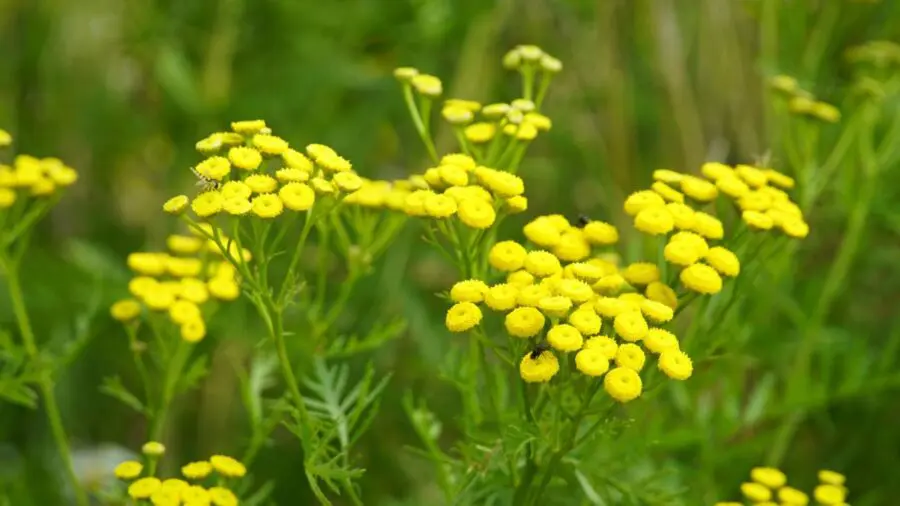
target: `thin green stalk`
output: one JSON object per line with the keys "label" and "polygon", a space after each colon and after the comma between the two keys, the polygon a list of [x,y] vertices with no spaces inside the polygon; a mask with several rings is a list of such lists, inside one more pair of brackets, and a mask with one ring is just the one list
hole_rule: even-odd
{"label": "thin green stalk", "polygon": [[439,161],[436,150],[433,142],[431,138],[428,134],[429,129],[426,126],[415,102],[415,99],[411,85],[409,83],[403,82],[403,90],[404,100],[412,119],[415,127],[430,157],[436,165]]}
{"label": "thin green stalk", "polygon": [[153,416],[153,422],[148,436],[148,440],[153,441],[160,441],[163,435],[169,410],[174,399],[176,391],[177,384],[189,356],[190,355],[191,345],[178,336],[178,342],[174,352],[167,366],[163,381],[163,389],[159,404]]}

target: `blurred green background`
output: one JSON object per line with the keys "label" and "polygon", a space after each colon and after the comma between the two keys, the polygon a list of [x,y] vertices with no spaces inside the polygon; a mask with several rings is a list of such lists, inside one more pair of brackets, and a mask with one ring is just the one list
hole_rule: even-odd
{"label": "blurred green background", "polygon": [[[334,0],[330,1],[280,0],[0,0],[0,125],[14,135],[18,152],[60,157],[80,171],[80,181],[44,223],[26,265],[27,299],[40,336],[63,343],[82,335],[88,343],[57,383],[65,419],[86,480],[108,472],[120,457],[114,448],[139,449],[145,430],[141,419],[97,390],[104,376],[132,377],[123,332],[107,315],[107,306],[126,292],[125,254],[143,248],[159,248],[174,224],[159,211],[165,198],[193,187],[194,142],[238,119],[265,118],[276,133],[298,146],[326,142],[352,161],[361,175],[390,179],[425,170],[428,164],[390,71],[407,64],[442,77],[446,96],[489,102],[517,98],[518,78],[499,66],[501,55],[516,44],[535,43],[565,63],[543,109],[554,121],[553,131],[537,140],[521,170],[530,204],[528,217],[545,212],[582,213],[620,223],[623,196],[648,185],[653,168],[695,171],[703,161],[753,162],[773,145],[764,113],[766,76],[786,72],[823,99],[838,103],[851,77],[842,55],[847,48],[873,39],[900,40],[900,1],[860,2],[837,0]],[[856,256],[820,332],[821,356],[846,365],[839,374],[861,378],[856,388],[838,389],[839,376],[812,391],[784,464],[790,475],[810,483],[818,467],[831,467],[848,473],[853,505],[890,505],[900,493],[895,471],[900,463],[898,338],[900,334],[895,308],[900,298],[898,172],[894,166],[884,174]],[[745,319],[736,338],[747,345],[724,364],[699,370],[693,397],[706,418],[685,416],[636,424],[630,437],[658,462],[677,466],[687,505],[733,495],[751,467],[764,461],[785,412],[774,408],[739,424],[737,430],[714,429],[717,418],[744,408],[763,379],[772,393],[784,389],[803,317],[814,304],[854,204],[838,187],[829,189],[808,218],[813,229],[787,274],[753,296],[771,299],[767,309]],[[390,311],[409,319],[409,332],[373,355],[379,370],[394,374],[377,420],[355,455],[368,470],[362,484],[367,504],[423,504],[436,498],[427,466],[403,447],[416,444],[399,401],[407,388],[428,396],[431,408],[451,427],[459,400],[433,373],[451,339],[442,328],[444,303],[431,295],[454,281],[452,271],[427,250],[412,227],[396,244],[356,302],[361,322],[377,311]],[[235,339],[207,345],[212,356],[210,376],[193,398],[185,399],[169,442],[174,464],[218,452],[240,453],[245,442],[232,365],[250,357],[258,335],[244,307],[213,330]],[[24,505],[23,491],[33,490],[30,504],[57,504],[55,458],[42,415],[4,403],[0,407],[0,489]],[[279,504],[309,504],[296,441],[284,431],[257,461],[255,472],[278,479],[275,498]],[[6,293],[0,295],[0,324],[12,325]],[[450,130],[438,132],[439,152],[454,149]],[[776,148],[771,157],[775,168],[786,162]],[[509,238],[526,218],[507,224]],[[716,384],[738,385],[721,395]]]}

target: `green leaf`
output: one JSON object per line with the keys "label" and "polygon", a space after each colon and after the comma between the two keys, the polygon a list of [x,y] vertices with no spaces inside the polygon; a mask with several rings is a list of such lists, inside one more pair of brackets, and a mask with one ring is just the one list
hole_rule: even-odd
{"label": "green leaf", "polygon": [[32,388],[18,378],[2,378],[0,381],[0,398],[4,399],[12,403],[33,409],[37,408],[37,395]]}
{"label": "green leaf", "polygon": [[133,394],[126,389],[118,376],[114,376],[105,378],[100,388],[101,392],[118,400],[140,413],[147,414],[147,410],[143,403]]}

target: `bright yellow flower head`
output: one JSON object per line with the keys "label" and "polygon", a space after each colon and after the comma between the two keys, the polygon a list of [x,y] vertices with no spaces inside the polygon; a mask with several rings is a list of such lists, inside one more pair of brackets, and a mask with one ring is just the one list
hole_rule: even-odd
{"label": "bright yellow flower head", "polygon": [[165,446],[161,443],[154,441],[149,441],[142,446],[142,453],[148,456],[155,457],[159,457],[165,453]]}
{"label": "bright yellow flower head", "polygon": [[483,301],[485,295],[489,288],[483,281],[475,279],[470,279],[457,282],[451,289],[450,294],[450,298],[455,302],[463,302],[478,303]]}
{"label": "bright yellow flower head", "polygon": [[458,210],[457,203],[452,198],[442,194],[436,194],[432,193],[427,196],[424,203],[425,211],[428,216],[439,219],[446,218],[454,215]]}
{"label": "bright yellow flower head", "polygon": [[716,181],[716,188],[722,193],[734,199],[738,199],[749,193],[751,190],[747,183],[737,176],[735,175],[728,175],[720,178]]}
{"label": "bright yellow flower head", "polygon": [[199,307],[197,304],[187,300],[179,299],[169,308],[169,314],[172,321],[177,324],[183,324],[191,320],[197,319],[201,319],[201,312]]}
{"label": "bright yellow flower head", "polygon": [[647,287],[645,291],[645,296],[650,300],[662,303],[674,310],[677,309],[678,305],[677,295],[673,289],[667,285],[661,282],[652,282]]}
{"label": "bright yellow flower head", "polygon": [[15,203],[17,196],[16,192],[10,188],[0,187],[0,209],[7,209],[11,207]]}
{"label": "bright yellow flower head", "polygon": [[658,169],[654,170],[652,176],[654,180],[666,183],[678,183],[684,176],[684,174],[672,170],[666,169]]}
{"label": "bright yellow flower head", "polygon": [[297,182],[286,183],[279,191],[278,195],[286,208],[295,211],[305,211],[310,209],[315,202],[315,191],[305,183]]}
{"label": "bright yellow flower head", "polygon": [[511,272],[521,269],[524,265],[527,254],[527,252],[523,246],[514,241],[503,241],[495,244],[490,250],[488,259],[491,266],[503,272]]}
{"label": "bright yellow flower head", "polygon": [[670,263],[681,266],[687,266],[695,263],[703,257],[703,250],[690,241],[680,240],[674,240],[674,238],[669,240],[664,249],[664,258]]}
{"label": "bright yellow flower head", "polygon": [[604,378],[604,388],[611,397],[620,402],[628,402],[640,396],[642,389],[642,382],[638,372],[629,368],[617,367],[607,372]]}
{"label": "bright yellow flower head", "polygon": [[648,318],[658,323],[664,323],[670,321],[674,316],[674,312],[672,308],[663,303],[647,299],[640,301],[641,312]]}
{"label": "bright yellow flower head", "polygon": [[507,275],[507,283],[515,286],[519,288],[523,288],[533,284],[536,278],[530,273],[524,270],[518,270]]}
{"label": "bright yellow flower head", "polygon": [[648,325],[642,314],[638,311],[634,310],[627,310],[614,317],[614,327],[618,335],[623,339],[627,341],[638,341],[644,338],[648,332]]}
{"label": "bright yellow flower head", "polygon": [[134,481],[128,488],[128,493],[131,498],[136,499],[149,499],[161,486],[161,482],[158,478],[152,477],[146,477]]}
{"label": "bright yellow flower head", "polygon": [[210,295],[220,300],[230,301],[237,299],[240,295],[240,287],[234,280],[220,277],[215,277],[206,284]]}
{"label": "bright yellow flower head", "polygon": [[414,89],[422,95],[433,98],[440,96],[443,90],[441,80],[435,76],[424,74],[418,74],[413,76],[410,81]]}
{"label": "bright yellow flower head", "polygon": [[184,465],[181,469],[182,474],[187,478],[194,480],[201,480],[207,477],[212,472],[213,468],[211,463],[207,461],[197,461]]}
{"label": "bright yellow flower head", "polygon": [[675,225],[673,217],[666,206],[657,206],[655,207],[649,207],[642,210],[635,216],[634,223],[635,228],[640,231],[652,235],[662,235],[670,233]]}
{"label": "bright yellow flower head", "polygon": [[176,215],[181,214],[187,207],[189,203],[189,198],[185,195],[178,195],[167,200],[163,205],[163,209],[165,213]]}
{"label": "bright yellow flower head", "polygon": [[130,480],[138,477],[141,473],[143,469],[143,465],[139,462],[130,460],[129,461],[125,461],[116,466],[114,473],[117,478],[125,480]]}
{"label": "bright yellow flower head", "polygon": [[586,375],[594,377],[598,377],[609,371],[609,360],[601,349],[597,348],[586,348],[577,352],[575,359],[576,367],[579,371]]}
{"label": "bright yellow flower head", "polygon": [[581,349],[584,341],[582,335],[574,326],[566,324],[557,324],[551,328],[547,333],[547,342],[555,349],[564,352],[571,352]]}
{"label": "bright yellow flower head", "polygon": [[212,216],[221,211],[223,206],[224,200],[220,192],[216,191],[207,191],[195,197],[191,204],[191,208],[198,217],[205,218]]}
{"label": "bright yellow flower head", "polygon": [[207,178],[220,181],[230,174],[231,170],[231,165],[228,159],[220,156],[214,156],[206,159],[199,163],[195,168],[198,173]]}
{"label": "bright yellow flower head", "polygon": [[654,207],[661,207],[665,205],[664,199],[658,194],[649,190],[643,190],[631,194],[626,199],[624,205],[624,209],[626,213],[632,216],[635,216],[643,210]]}
{"label": "bright yellow flower head", "polygon": [[213,505],[218,506],[238,506],[238,500],[233,492],[225,488],[216,486],[217,487],[211,487],[208,491],[210,499]]}
{"label": "bright yellow flower head", "polygon": [[829,484],[819,484],[814,490],[813,495],[816,501],[822,505],[837,506],[843,505],[846,498],[846,489],[840,486]]}
{"label": "bright yellow flower head", "polygon": [[575,279],[560,279],[556,284],[555,289],[558,294],[568,298],[577,303],[583,303],[588,301],[594,297],[594,293],[590,285],[583,281]]}
{"label": "bright yellow flower head", "polygon": [[491,204],[480,199],[470,198],[462,201],[458,206],[457,215],[464,224],[475,229],[485,229],[490,227],[494,222],[496,218],[496,214]]}
{"label": "bright yellow flower head", "polygon": [[545,277],[555,275],[561,272],[562,268],[558,258],[546,251],[530,251],[526,256],[524,263],[524,267],[528,272],[537,277]]}
{"label": "bright yellow flower head", "polygon": [[260,194],[273,192],[278,186],[277,180],[267,174],[251,174],[244,179],[243,183],[254,193]]}
{"label": "bright yellow flower head", "polygon": [[769,467],[757,467],[752,469],[750,475],[752,480],[773,490],[783,487],[787,483],[787,478],[785,474],[777,468]]}
{"label": "bright yellow flower head", "polygon": [[262,153],[269,155],[282,155],[289,147],[288,143],[279,137],[268,134],[255,134],[252,139],[252,144]]}
{"label": "bright yellow flower head", "polygon": [[835,471],[829,470],[820,470],[818,473],[818,478],[822,483],[839,486],[843,486],[846,480],[845,476]]}
{"label": "bright yellow flower head", "polygon": [[636,262],[627,266],[623,273],[623,277],[632,285],[646,285],[652,282],[660,280],[660,273],[659,268],[655,264],[647,262]]}
{"label": "bright yellow flower head", "polygon": [[476,162],[471,156],[460,153],[452,153],[443,156],[440,161],[440,166],[449,165],[456,166],[462,168],[468,172],[474,170],[476,166]]}
{"label": "bright yellow flower head", "polygon": [[245,135],[251,135],[267,128],[266,124],[264,120],[244,120],[230,123],[233,131]]}
{"label": "bright yellow flower head", "polygon": [[656,181],[651,185],[651,189],[660,195],[667,201],[674,203],[684,203],[684,195],[665,183],[660,181]]}
{"label": "bright yellow flower head", "polygon": [[527,239],[536,245],[547,248],[551,248],[561,241],[561,232],[547,216],[541,216],[530,222],[523,227],[523,232]]}
{"label": "bright yellow flower head", "polygon": [[525,355],[520,363],[519,369],[520,375],[524,381],[531,383],[547,382],[559,372],[559,364],[555,355],[549,351],[542,351],[535,356],[535,352],[530,352]]}
{"label": "bright yellow flower head", "polygon": [[252,201],[252,212],[258,216],[265,219],[269,219],[277,217],[283,212],[284,204],[282,200],[275,194],[262,194],[255,197]]}
{"label": "bright yellow flower head", "polygon": [[777,494],[779,501],[780,501],[791,506],[805,506],[809,503],[809,498],[807,494],[792,487],[786,486],[779,489]]}
{"label": "bright yellow flower head", "polygon": [[762,230],[770,230],[774,224],[772,218],[763,212],[753,211],[744,211],[742,214],[742,219],[751,229]]}
{"label": "bright yellow flower head", "polygon": [[692,362],[688,356],[683,352],[676,348],[667,347],[660,352],[658,363],[659,369],[670,378],[677,380],[686,380],[692,375],[693,369]]}
{"label": "bright yellow flower head", "polygon": [[602,320],[599,315],[596,314],[593,309],[578,309],[569,314],[567,321],[581,333],[586,336],[592,336],[597,334],[600,332],[602,325]]}
{"label": "bright yellow flower head", "polygon": [[727,165],[717,162],[706,162],[701,167],[701,173],[706,177],[714,181],[726,176],[733,175],[733,169]]}
{"label": "bright yellow flower head", "polygon": [[765,211],[771,207],[772,203],[772,197],[767,193],[759,191],[751,191],[741,197],[738,201],[738,205],[742,211]]}
{"label": "bright yellow flower head", "polygon": [[639,372],[643,367],[646,361],[646,357],[645,354],[639,345],[632,343],[626,343],[618,346],[617,353],[615,358],[617,366],[635,370]]}
{"label": "bright yellow flower head", "polygon": [[198,318],[191,318],[181,324],[180,331],[181,337],[185,342],[194,343],[198,342],[204,338],[206,334],[206,328],[202,319]]}
{"label": "bright yellow flower head", "polygon": [[552,248],[553,254],[561,260],[571,262],[577,262],[585,259],[591,254],[591,247],[580,229],[571,229],[562,233],[560,237],[560,241]]}
{"label": "bright yellow flower head", "polygon": [[689,289],[699,293],[711,295],[720,292],[722,288],[722,279],[716,270],[707,265],[698,263],[689,266],[682,270],[680,277],[681,282]]}
{"label": "bright yellow flower head", "polygon": [[510,214],[520,213],[526,211],[528,208],[528,201],[526,197],[522,195],[511,197],[505,200],[506,207]]}
{"label": "bright yellow flower head", "polygon": [[111,306],[110,311],[111,316],[118,321],[125,322],[131,321],[140,315],[141,309],[139,302],[133,299],[125,299],[116,302]]}
{"label": "bright yellow flower head", "polygon": [[223,476],[237,478],[243,477],[246,473],[246,467],[239,461],[231,457],[222,455],[214,455],[208,459],[214,470]]}
{"label": "bright yellow flower head", "polygon": [[600,335],[591,337],[584,342],[584,349],[595,349],[601,351],[604,357],[612,361],[616,356],[619,344],[615,340],[607,336],[598,336]]}
{"label": "bright yellow flower head", "polygon": [[537,309],[533,307],[517,307],[506,315],[504,322],[505,327],[508,333],[512,336],[522,338],[528,338],[537,335],[543,328],[546,320],[543,314]]}
{"label": "bright yellow flower head", "polygon": [[667,204],[666,208],[672,217],[675,228],[682,230],[690,230],[694,225],[695,219],[694,221],[695,212],[692,208],[684,204],[672,202],[672,203]]}
{"label": "bright yellow flower head", "polygon": [[487,143],[495,137],[496,133],[496,125],[492,123],[482,122],[477,122],[466,127],[463,132],[466,139],[475,144],[480,144]]}
{"label": "bright yellow flower head", "polygon": [[762,169],[748,165],[737,165],[735,169],[736,174],[750,186],[754,188],[758,188],[767,184],[768,180],[766,172]]}
{"label": "bright yellow flower head", "polygon": [[709,249],[705,256],[706,262],[715,269],[725,276],[734,277],[738,275],[740,271],[740,262],[736,255],[731,251],[721,246],[717,246]]}
{"label": "bright yellow flower head", "polygon": [[679,350],[679,343],[677,337],[667,330],[659,328],[649,328],[647,335],[642,341],[644,345],[650,352],[658,354],[671,350]]}
{"label": "bright yellow flower head", "polygon": [[772,497],[772,491],[763,485],[753,482],[746,482],[741,485],[741,493],[748,499],[755,503],[769,501]]}
{"label": "bright yellow flower head", "polygon": [[490,308],[496,311],[508,311],[516,307],[518,290],[515,286],[503,283],[492,286],[486,293],[484,303]]}
{"label": "bright yellow flower head", "polygon": [[583,229],[583,233],[588,242],[595,245],[611,245],[618,242],[619,237],[617,229],[613,225],[600,221],[590,221]]}
{"label": "bright yellow flower head", "polygon": [[445,321],[446,327],[452,332],[464,332],[473,328],[479,324],[482,318],[482,312],[476,305],[470,302],[461,302],[455,304],[448,310]]}
{"label": "bright yellow flower head", "polygon": [[687,175],[680,181],[681,189],[685,195],[697,201],[704,202],[708,202],[713,200],[717,197],[718,193],[716,185],[697,177]]}
{"label": "bright yellow flower head", "polygon": [[236,196],[234,197],[226,198],[223,203],[222,207],[225,212],[233,216],[242,216],[251,211],[252,205],[249,198]]}
{"label": "bright yellow flower head", "polygon": [[704,212],[698,211],[695,214],[695,219],[693,231],[708,239],[718,240],[724,238],[724,228],[721,221],[717,218]]}
{"label": "bright yellow flower head", "polygon": [[163,311],[168,309],[176,300],[175,295],[163,285],[157,283],[155,286],[148,286],[147,290],[141,296],[143,301],[149,309],[156,311]]}
{"label": "bright yellow flower head", "polygon": [[773,169],[765,169],[764,173],[765,172],[768,182],[785,189],[792,189],[795,185],[794,179],[784,174]]}
{"label": "bright yellow flower head", "polygon": [[262,157],[258,150],[248,147],[240,146],[230,148],[228,155],[228,159],[235,168],[246,170],[256,170],[262,162]]}

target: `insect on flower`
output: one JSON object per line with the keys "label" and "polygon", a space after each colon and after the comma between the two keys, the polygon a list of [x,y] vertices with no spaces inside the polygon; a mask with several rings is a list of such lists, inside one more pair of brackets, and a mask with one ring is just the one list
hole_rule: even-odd
{"label": "insect on flower", "polygon": [[590,219],[587,215],[581,214],[578,217],[577,223],[578,227],[582,228],[589,224],[591,220]]}
{"label": "insect on flower", "polygon": [[536,360],[546,351],[550,350],[550,345],[546,342],[539,342],[534,348],[531,352],[529,357],[533,360]]}
{"label": "insect on flower", "polygon": [[196,185],[200,187],[202,192],[206,192],[210,191],[217,190],[221,187],[221,182],[207,177],[198,172],[194,167],[190,167],[190,169],[198,179]]}

